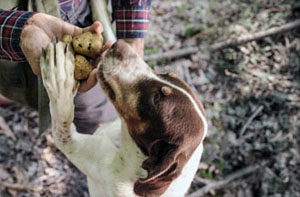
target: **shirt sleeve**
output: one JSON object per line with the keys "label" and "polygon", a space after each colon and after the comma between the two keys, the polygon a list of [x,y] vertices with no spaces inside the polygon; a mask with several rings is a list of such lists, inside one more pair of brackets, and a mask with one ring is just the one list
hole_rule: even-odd
{"label": "shirt sleeve", "polygon": [[6,10],[0,9],[0,59],[4,59],[12,61],[23,62],[27,61],[21,49],[19,44],[20,42],[20,38],[22,30],[27,21],[33,14],[33,12],[20,11],[14,10]]}
{"label": "shirt sleeve", "polygon": [[114,0],[112,1],[113,13],[113,18],[116,22],[116,30],[117,38],[144,38],[146,35],[148,29],[149,21],[149,15],[151,0]]}

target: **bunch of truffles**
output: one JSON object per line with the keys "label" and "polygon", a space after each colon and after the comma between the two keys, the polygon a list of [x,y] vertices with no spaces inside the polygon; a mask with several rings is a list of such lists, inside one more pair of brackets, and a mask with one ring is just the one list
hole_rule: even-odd
{"label": "bunch of truffles", "polygon": [[74,54],[75,58],[75,67],[74,76],[76,80],[80,80],[87,79],[89,75],[90,72],[92,71],[93,67],[89,60],[95,60],[98,54],[99,55],[103,45],[103,37],[99,34],[90,32],[86,32],[77,36],[73,37],[70,35],[65,35],[62,40],[64,42],[69,44],[69,50]]}

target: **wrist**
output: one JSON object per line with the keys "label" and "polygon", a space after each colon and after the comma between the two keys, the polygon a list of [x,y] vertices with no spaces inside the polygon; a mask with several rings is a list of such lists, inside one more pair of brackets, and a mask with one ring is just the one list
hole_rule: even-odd
{"label": "wrist", "polygon": [[24,26],[22,30],[20,38],[20,42],[22,42],[25,36],[23,35],[27,35],[27,32],[31,32],[32,29],[38,27],[39,22],[36,22],[42,17],[43,17],[41,13],[34,13],[28,20]]}
{"label": "wrist", "polygon": [[44,15],[46,14],[34,13],[27,21],[23,28],[21,32],[20,37],[19,45],[26,59],[30,65],[34,74],[39,75],[40,75],[39,61],[42,48],[45,48],[50,41],[49,35],[41,28],[40,24],[45,23],[46,21]]}
{"label": "wrist", "polygon": [[123,40],[129,44],[143,59],[144,55],[144,38],[123,38],[125,39],[121,39]]}
{"label": "wrist", "polygon": [[34,13],[27,21],[22,30],[20,36],[20,44],[21,48],[22,48],[24,40],[26,40],[26,38],[30,35],[32,35],[34,31],[32,30],[35,29],[36,29],[36,24],[35,26],[38,17],[39,19],[40,17],[40,13]]}

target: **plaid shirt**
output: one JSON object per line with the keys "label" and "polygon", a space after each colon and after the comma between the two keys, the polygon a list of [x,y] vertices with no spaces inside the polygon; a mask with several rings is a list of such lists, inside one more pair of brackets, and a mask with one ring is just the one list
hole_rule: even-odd
{"label": "plaid shirt", "polygon": [[[149,18],[149,12],[151,0],[112,0],[113,10],[113,18],[116,22],[117,34],[117,38],[141,38],[145,37],[148,28]],[[6,10],[0,9],[0,59],[4,59],[13,61],[22,62],[27,61],[19,45],[21,32],[28,19],[34,14],[33,12],[12,10]],[[58,0],[60,8],[60,14],[63,15],[68,12],[75,8],[81,0]]]}
{"label": "plaid shirt", "polygon": [[149,12],[151,0],[112,0],[113,13],[113,17],[116,22],[116,27],[117,31],[116,33],[118,38],[134,38],[141,37],[141,38],[145,37],[148,28],[149,20]]}

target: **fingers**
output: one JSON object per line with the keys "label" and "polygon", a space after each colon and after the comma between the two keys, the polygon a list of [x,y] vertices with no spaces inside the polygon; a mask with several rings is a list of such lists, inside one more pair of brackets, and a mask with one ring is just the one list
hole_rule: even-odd
{"label": "fingers", "polygon": [[69,35],[76,36],[89,31],[95,33],[99,33],[99,34],[103,32],[103,28],[102,24],[98,21],[96,21],[91,25],[87,27],[83,28],[78,27],[68,23],[61,21],[63,22],[62,27],[62,36],[67,34]]}
{"label": "fingers", "polygon": [[38,62],[38,58],[36,61],[28,61],[28,62],[30,65],[33,72],[36,76],[41,76],[41,70],[39,66],[40,62],[39,60]]}
{"label": "fingers", "polygon": [[60,35],[61,39],[63,35],[67,35],[76,36],[81,34],[85,31],[82,30],[84,29],[76,26],[63,21],[62,20],[63,25],[62,23],[62,28],[61,37]]}
{"label": "fingers", "polygon": [[96,85],[97,81],[97,75],[98,69],[93,69],[90,74],[87,80],[82,81],[80,84],[78,91],[81,92],[85,92],[89,90]]}
{"label": "fingers", "polygon": [[[65,26],[66,29],[67,30],[63,32],[62,36],[65,35],[70,35],[74,36],[79,35],[83,33],[83,29],[82,28],[66,23],[69,25]],[[70,27],[66,27],[70,25],[71,25]]]}
{"label": "fingers", "polygon": [[98,21],[95,21],[92,25],[85,28],[83,28],[83,33],[89,31],[96,33],[101,33],[103,32],[103,28],[102,24]]}

